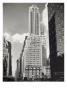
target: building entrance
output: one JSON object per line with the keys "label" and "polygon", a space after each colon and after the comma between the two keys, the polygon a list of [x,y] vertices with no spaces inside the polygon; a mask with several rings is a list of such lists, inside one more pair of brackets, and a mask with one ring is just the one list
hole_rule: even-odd
{"label": "building entrance", "polygon": [[28,78],[36,79],[41,77],[41,69],[42,68],[33,66],[29,66],[25,68],[25,76]]}

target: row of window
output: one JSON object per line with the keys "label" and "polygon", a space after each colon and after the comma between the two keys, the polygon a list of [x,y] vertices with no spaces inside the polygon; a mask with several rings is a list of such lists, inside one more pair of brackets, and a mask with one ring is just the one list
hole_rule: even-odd
{"label": "row of window", "polygon": [[38,60],[29,60],[31,61],[26,60],[26,62],[40,62],[39,58]]}
{"label": "row of window", "polygon": [[40,57],[27,57],[26,60],[40,60]]}

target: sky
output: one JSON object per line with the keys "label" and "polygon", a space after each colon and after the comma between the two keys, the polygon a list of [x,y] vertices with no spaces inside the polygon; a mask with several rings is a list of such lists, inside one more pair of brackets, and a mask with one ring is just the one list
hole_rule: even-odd
{"label": "sky", "polygon": [[[3,6],[3,30],[4,36],[5,36],[7,40],[11,41],[12,47],[12,69],[13,75],[15,75],[16,65],[16,61],[19,57],[23,46],[23,42],[26,35],[28,35],[29,31],[29,23],[28,25],[29,19],[29,7],[34,4],[30,3],[4,3]],[[40,14],[42,14],[42,12],[45,7],[45,3],[38,3],[36,4],[39,8]]]}
{"label": "sky", "polygon": [[[11,3],[13,4],[9,3],[4,3],[3,6],[3,26],[4,32],[7,32],[11,34],[12,35],[16,33],[22,34],[23,33],[27,33],[28,31],[29,26],[28,28],[29,24],[28,26],[29,17],[28,19],[29,15],[29,7],[33,4],[29,3],[26,4],[22,3]],[[40,10],[39,9],[40,13],[41,13],[45,6],[45,4],[44,3],[40,4],[42,3],[36,5],[38,6]]]}

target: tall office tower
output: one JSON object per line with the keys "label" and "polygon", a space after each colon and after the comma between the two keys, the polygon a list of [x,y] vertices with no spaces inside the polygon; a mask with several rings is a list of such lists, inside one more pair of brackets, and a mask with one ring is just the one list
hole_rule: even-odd
{"label": "tall office tower", "polygon": [[[55,4],[51,3],[53,4],[49,3],[48,6],[48,10],[49,14],[48,12],[49,18],[49,32],[50,36],[49,34],[50,38],[50,58],[51,72],[52,77],[55,77],[56,76],[61,78],[62,76],[62,81],[64,76],[61,74],[59,73],[62,72],[64,73],[64,58],[63,60],[59,58],[59,60],[57,55],[58,55],[60,56],[61,55],[64,53],[64,3],[53,3]],[[57,56],[57,60],[56,57],[56,55]],[[63,65],[61,63],[62,61]],[[63,67],[63,72],[62,70]]]}
{"label": "tall office tower", "polygon": [[[37,78],[38,76],[38,78],[42,77],[42,72],[43,72],[45,76],[48,70],[49,73],[49,68],[47,71],[46,69],[47,67],[46,68],[47,64],[47,54],[46,56],[47,50],[46,49],[48,48],[46,43],[49,43],[47,42],[47,38],[48,38],[46,33],[44,32],[47,31],[48,33],[47,28],[45,30],[45,27],[44,22],[48,23],[49,22],[43,21],[41,29],[40,26],[40,15],[39,10],[37,6],[33,5],[33,6],[29,8],[29,21],[30,29],[29,27],[30,33],[30,35],[27,39],[25,48],[23,56],[24,56],[24,70],[25,76],[29,78],[34,78],[32,77]],[[48,74],[47,77],[50,77],[50,74]],[[44,20],[46,20],[44,18],[46,17],[43,17]],[[45,15],[45,13],[42,14]]]}
{"label": "tall office tower", "polygon": [[37,76],[40,77],[41,71],[40,69],[42,65],[42,58],[41,60],[42,56],[41,54],[42,50],[41,45],[41,40],[39,35],[40,31],[40,23],[39,25],[40,21],[40,16],[39,9],[36,5],[32,5],[29,9],[29,31],[30,35],[28,37],[26,41],[26,43],[23,55],[24,59],[23,57],[24,61],[24,72],[26,77],[30,78],[35,77],[36,79]]}
{"label": "tall office tower", "polygon": [[39,34],[39,30],[40,32],[39,28],[40,30],[40,23],[39,25],[40,21],[40,16],[39,9],[36,5],[32,5],[29,9],[29,25],[30,27],[29,28],[30,32],[29,30],[30,34],[40,35]]}
{"label": "tall office tower", "polygon": [[3,44],[3,77],[6,76],[7,76],[7,66],[8,54],[8,49],[6,47],[6,41],[4,37]]}
{"label": "tall office tower", "polygon": [[50,49],[50,59],[51,71],[51,75],[53,78],[53,73],[54,73],[57,66],[55,65],[56,61],[57,53],[57,46],[56,37],[56,33],[55,20],[55,13],[50,20],[49,23],[49,37]]}
{"label": "tall office tower", "polygon": [[12,68],[11,55],[11,43],[8,41],[4,39],[3,48],[3,75],[6,76],[11,76],[12,74]]}
{"label": "tall office tower", "polygon": [[8,43],[7,47],[8,49],[8,53],[9,61],[8,66],[9,64],[9,70],[8,73],[9,71],[8,75],[11,76],[12,74],[12,63],[11,50],[11,42],[7,41]]}

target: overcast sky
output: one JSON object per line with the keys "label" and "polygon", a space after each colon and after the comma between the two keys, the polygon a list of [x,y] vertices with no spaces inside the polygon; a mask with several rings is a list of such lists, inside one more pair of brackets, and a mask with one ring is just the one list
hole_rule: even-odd
{"label": "overcast sky", "polygon": [[[12,66],[13,76],[15,74],[16,66],[16,61],[19,57],[22,49],[24,38],[24,37],[26,34],[27,32],[28,34],[29,28],[28,21],[29,23],[28,19],[29,20],[28,16],[29,18],[29,7],[34,4],[30,3],[26,3],[28,4],[24,3],[4,3],[3,6],[3,29],[4,35],[8,38],[6,39],[12,40],[11,45],[12,43]],[[36,4],[39,8],[40,13],[42,13],[42,12],[45,7],[45,3],[38,3]]]}

